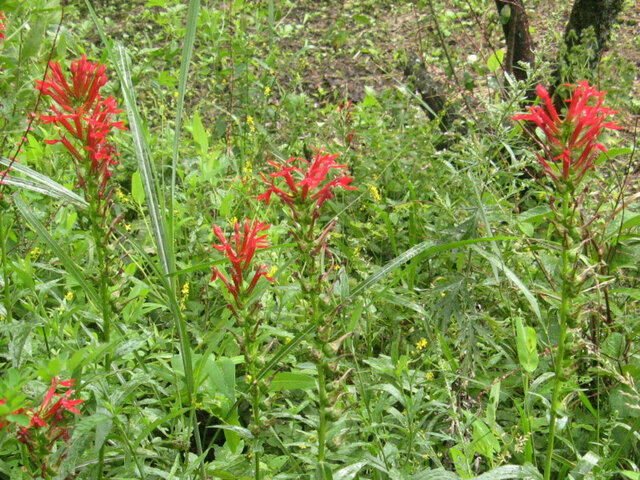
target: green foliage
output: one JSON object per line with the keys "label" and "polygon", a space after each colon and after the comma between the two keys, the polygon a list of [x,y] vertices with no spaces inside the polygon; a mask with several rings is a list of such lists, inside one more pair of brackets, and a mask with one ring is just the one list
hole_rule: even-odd
{"label": "green foliage", "polygon": [[[209,2],[166,0],[67,2],[4,2],[6,41],[0,45],[3,139],[0,165],[11,170],[0,188],[0,420],[29,423],[18,411],[38,398],[52,377],[75,378],[75,396],[85,400],[66,441],[52,449],[60,467],[56,478],[200,478],[481,480],[542,478],[548,440],[559,326],[562,236],[555,227],[557,198],[538,174],[536,148],[509,117],[522,109],[528,87],[501,73],[506,50],[497,42],[508,11],[486,13],[483,2],[433,2],[435,16],[426,16],[431,1],[405,5],[365,0],[317,5],[294,2]],[[580,227],[570,233],[583,248],[575,257],[573,300],[552,467],[554,479],[637,478],[640,467],[640,357],[638,353],[638,195],[632,187],[635,150],[628,130],[611,135],[581,201]],[[102,263],[91,232],[92,223],[69,156],[61,145],[46,144],[54,128],[37,117],[48,110],[34,88],[50,57],[66,65],[83,54],[108,66],[105,94],[116,96],[128,129],[114,134],[121,160],[109,182],[111,206],[103,242],[109,261]],[[322,207],[308,237],[320,247],[312,255],[291,232],[304,224],[273,199],[268,206],[257,200],[273,167],[291,157],[312,158],[315,148],[340,155],[335,162],[347,166],[358,191],[338,190]],[[214,224],[226,232],[245,217],[269,223],[269,247],[259,253],[274,282],[261,279],[247,301],[246,317],[227,307],[232,298],[211,275],[211,266],[229,266],[215,245]],[[451,111],[459,112],[448,131],[425,114],[417,97],[394,77],[410,50],[422,50],[424,59],[463,84],[445,91]],[[604,57],[600,72],[586,72],[577,51],[573,73],[598,74],[609,105],[621,110],[620,123],[637,107],[628,91],[638,87],[629,58]],[[0,478],[30,478],[21,468],[25,447],[8,429],[0,429]],[[111,338],[104,340],[103,285],[113,313]],[[544,83],[553,66],[543,57],[530,77]],[[543,37],[544,17],[529,12],[544,45],[554,42],[554,30]],[[30,131],[23,120],[37,114]],[[475,48],[489,40],[494,49]]]}

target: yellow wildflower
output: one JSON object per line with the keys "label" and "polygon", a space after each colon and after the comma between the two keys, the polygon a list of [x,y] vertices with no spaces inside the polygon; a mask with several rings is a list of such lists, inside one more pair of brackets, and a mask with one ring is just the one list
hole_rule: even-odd
{"label": "yellow wildflower", "polygon": [[38,247],[34,247],[30,252],[31,257],[34,261],[38,259],[42,252],[40,248]]}
{"label": "yellow wildflower", "polygon": [[427,347],[428,343],[427,339],[423,338],[419,340],[416,345],[416,348],[420,351]]}
{"label": "yellow wildflower", "polygon": [[120,189],[122,188],[117,188],[116,192],[116,196],[119,201],[123,203],[125,203],[129,202],[129,200],[125,193]]}
{"label": "yellow wildflower", "polygon": [[270,277],[274,277],[274,276],[279,268],[275,265],[272,265],[268,275]]}
{"label": "yellow wildflower", "polygon": [[68,301],[73,299],[74,295],[72,291],[69,291],[65,294],[64,299]]}
{"label": "yellow wildflower", "polygon": [[127,223],[125,225],[124,223],[124,227],[127,232],[130,232],[132,228],[131,224]]}
{"label": "yellow wildflower", "polygon": [[185,282],[181,290],[181,295],[180,306],[181,310],[185,310],[186,308],[186,301],[188,300],[190,287],[189,282]]}
{"label": "yellow wildflower", "polygon": [[371,184],[370,186],[369,184],[369,189],[373,198],[376,202],[380,202],[381,198],[381,196],[378,189],[375,185]]}
{"label": "yellow wildflower", "polygon": [[433,372],[427,372],[425,377],[427,381],[431,381],[432,380],[436,377],[435,376]]}
{"label": "yellow wildflower", "polygon": [[174,97],[176,100],[179,96],[179,94],[176,90],[174,93]]}
{"label": "yellow wildflower", "polygon": [[271,88],[267,86],[264,89],[264,96],[267,97],[269,96],[271,92]]}
{"label": "yellow wildflower", "polygon": [[247,115],[246,122],[249,127],[250,132],[253,133],[255,132],[255,123],[253,118],[251,115]]}

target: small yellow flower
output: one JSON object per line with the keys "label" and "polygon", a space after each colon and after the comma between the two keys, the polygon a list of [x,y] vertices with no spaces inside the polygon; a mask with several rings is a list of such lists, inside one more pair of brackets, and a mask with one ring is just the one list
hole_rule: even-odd
{"label": "small yellow flower", "polygon": [[435,376],[433,372],[427,372],[425,377],[427,381],[431,381],[432,380],[436,377]]}
{"label": "small yellow flower", "polygon": [[271,92],[271,88],[267,86],[264,89],[264,95],[265,97],[269,97],[269,96]]}
{"label": "small yellow flower", "polygon": [[253,118],[251,115],[247,115],[246,122],[249,127],[251,133],[254,133],[256,129],[255,128],[255,123]]}
{"label": "small yellow flower", "polygon": [[252,375],[248,374],[246,376],[246,383],[251,383],[252,379]]}
{"label": "small yellow flower", "polygon": [[420,351],[427,347],[428,343],[427,339],[423,338],[419,340],[416,345],[416,348]]}
{"label": "small yellow flower", "polygon": [[333,267],[335,271],[336,271],[340,270],[341,266],[340,265],[336,265]]}
{"label": "small yellow flower", "polygon": [[37,260],[37,259],[41,254],[42,252],[40,248],[38,247],[36,247],[30,251],[30,253],[32,260]]}
{"label": "small yellow flower", "polygon": [[131,224],[127,223],[125,225],[124,223],[124,227],[127,232],[130,232],[132,228]]}
{"label": "small yellow flower", "polygon": [[174,97],[176,100],[179,96],[179,94],[176,90],[174,93]]}
{"label": "small yellow flower", "polygon": [[370,192],[373,198],[376,202],[380,202],[381,198],[381,196],[378,189],[375,185],[371,184],[369,187]]}
{"label": "small yellow flower", "polygon": [[116,196],[119,201],[123,203],[125,203],[129,202],[129,200],[125,193],[120,189],[122,188],[117,188],[116,192]]}
{"label": "small yellow flower", "polygon": [[272,265],[268,275],[270,277],[274,277],[274,276],[279,268],[275,265]]}
{"label": "small yellow flower", "polygon": [[235,225],[237,222],[237,216],[236,218],[235,216],[231,218],[229,222],[232,227],[235,227]]}
{"label": "small yellow flower", "polygon": [[289,344],[291,342],[291,338],[290,337],[286,337],[285,340],[285,344]]}
{"label": "small yellow flower", "polygon": [[68,301],[73,299],[74,295],[75,294],[71,291],[69,291],[65,294],[64,299]]}
{"label": "small yellow flower", "polygon": [[[251,175],[253,171],[252,169],[252,165],[250,161],[247,161],[244,166],[243,169],[243,173],[248,176],[250,176]],[[252,117],[247,117],[250,118]]]}
{"label": "small yellow flower", "polygon": [[189,292],[189,282],[185,282],[181,289],[181,295],[180,306],[181,310],[185,310],[186,308],[186,301],[188,300]]}

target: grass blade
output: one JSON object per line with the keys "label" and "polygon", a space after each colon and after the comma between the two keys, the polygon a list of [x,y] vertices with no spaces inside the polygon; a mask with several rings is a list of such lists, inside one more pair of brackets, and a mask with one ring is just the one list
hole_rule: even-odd
{"label": "grass blade", "polygon": [[[182,124],[182,118],[184,107],[184,100],[189,69],[193,52],[199,10],[200,4],[200,0],[190,0],[188,10],[184,43],[182,53],[178,87],[178,97],[174,136],[171,169],[171,182],[169,204],[169,212],[173,212],[173,204],[175,196],[175,189],[180,131]],[[175,236],[173,215],[169,215],[169,242],[173,246]]]}
{"label": "grass blade", "polygon": [[[474,251],[483,257],[494,267],[502,272],[523,294],[529,303],[536,316],[539,321],[542,321],[542,318],[538,303],[534,296],[531,292],[511,269],[505,266],[501,259],[486,251],[476,247]],[[498,240],[497,236],[487,240]]]}
{"label": "grass blade", "polygon": [[474,244],[510,240],[514,240],[518,237],[505,236],[500,237],[481,238],[461,240],[444,244],[436,244],[432,241],[425,241],[411,248],[400,255],[363,281],[353,289],[348,298],[351,299],[379,281],[410,260],[419,255],[430,256],[437,253]]}
{"label": "grass blade", "polygon": [[81,207],[87,207],[88,203],[84,199],[65,187],[56,182],[50,178],[28,167],[17,162],[13,162],[9,159],[4,157],[0,157],[0,164],[7,167],[11,166],[12,170],[25,175],[27,179],[7,175],[4,179],[4,183],[28,190],[43,194]]}
{"label": "grass blade", "polygon": [[27,222],[46,243],[60,260],[66,269],[74,278],[83,289],[91,302],[98,306],[100,305],[99,297],[96,291],[85,280],[82,272],[74,261],[66,253],[38,220],[19,194],[17,193],[12,196],[14,203],[21,214]]}

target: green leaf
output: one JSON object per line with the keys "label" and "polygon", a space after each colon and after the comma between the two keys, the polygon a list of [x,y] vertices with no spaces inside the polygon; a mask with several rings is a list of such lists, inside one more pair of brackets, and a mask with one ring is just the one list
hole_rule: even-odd
{"label": "green leaf", "polygon": [[13,162],[9,159],[4,157],[0,157],[0,164],[6,167],[11,166],[11,170],[22,174],[28,178],[26,179],[16,177],[8,174],[4,179],[4,183],[46,195],[82,207],[87,207],[88,203],[80,196],[46,176],[18,162]]}
{"label": "green leaf", "polygon": [[463,240],[438,245],[431,241],[425,241],[407,250],[356,286],[350,294],[349,298],[353,298],[361,292],[373,285],[408,261],[419,255],[431,256],[436,253],[479,243],[494,242],[506,240],[514,240],[518,237],[505,237],[478,238]]}
{"label": "green leaf", "polygon": [[493,455],[500,450],[500,444],[489,428],[482,419],[477,419],[472,423],[473,431],[473,446],[476,451],[493,462]]}
{"label": "green leaf", "polygon": [[333,474],[334,480],[351,480],[355,478],[357,474],[368,462],[361,461],[356,463],[355,463],[342,468]]}
{"label": "green leaf", "polygon": [[85,292],[89,300],[96,305],[100,305],[99,297],[95,290],[86,282],[85,277],[86,277],[74,261],[62,249],[58,243],[47,231],[44,227],[37,219],[33,213],[25,203],[20,195],[17,193],[11,196],[18,210],[25,219],[52,250],[54,255],[58,257],[64,266],[68,273],[72,275]]}
{"label": "green leaf", "polygon": [[287,390],[302,389],[302,390],[314,388],[316,384],[315,379],[311,375],[291,372],[278,372],[271,382],[269,390],[275,392],[282,390]]}
{"label": "green leaf", "polygon": [[517,276],[514,272],[504,265],[502,261],[491,254],[479,248],[471,247],[493,265],[502,271],[505,275],[523,294],[529,303],[536,316],[539,321],[542,321],[542,316],[537,301],[531,292]]}
{"label": "green leaf", "polygon": [[628,471],[624,470],[626,471],[622,471],[618,472],[621,473],[625,475],[628,479],[633,480],[640,480],[640,473],[632,471]]}
{"label": "green leaf", "polygon": [[138,205],[143,206],[145,201],[145,196],[144,189],[141,178],[139,169],[133,172],[131,179],[131,188],[132,196],[134,200]]}
{"label": "green leaf", "polygon": [[500,69],[502,65],[504,58],[504,49],[498,49],[491,55],[487,61],[487,66],[490,72],[494,73]]}
{"label": "green leaf", "polygon": [[[171,179],[169,203],[169,212],[173,212],[173,206],[176,195],[175,191],[178,153],[180,142],[180,130],[182,126],[182,117],[184,109],[184,100],[190,65],[194,47],[200,4],[200,0],[190,0],[188,7],[184,40],[182,51],[178,87],[178,94],[174,135],[171,163]],[[168,243],[173,248],[175,234],[174,229],[174,218],[172,214],[169,217]],[[172,263],[170,271],[164,273],[170,273],[175,269]]]}
{"label": "green leaf", "polygon": [[209,142],[208,135],[205,129],[200,116],[197,110],[194,114],[191,125],[191,132],[195,142],[199,146],[201,155],[205,155],[209,149]]}
{"label": "green leaf", "polygon": [[519,362],[523,369],[528,373],[533,373],[537,368],[539,361],[539,357],[537,351],[537,338],[535,329],[528,326],[524,326],[522,318],[518,317],[515,317],[517,339],[517,349]]}
{"label": "green leaf", "polygon": [[330,466],[324,462],[319,462],[316,467],[314,476],[314,480],[333,480],[332,472]]}
{"label": "green leaf", "polygon": [[128,115],[129,127],[133,142],[134,150],[138,160],[138,166],[147,205],[151,219],[151,229],[164,274],[169,276],[174,269],[172,249],[168,239],[166,223],[162,213],[165,209],[161,205],[158,194],[158,187],[145,131],[136,104],[130,70],[130,59],[124,46],[117,44],[115,53],[117,70],[121,77],[121,86],[125,102],[125,109]]}

